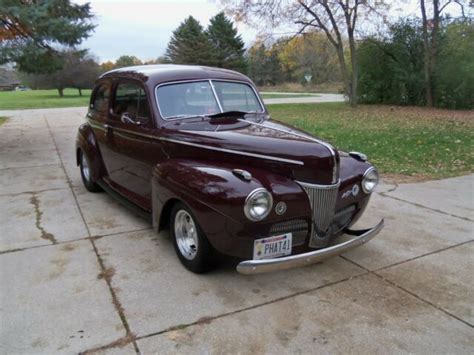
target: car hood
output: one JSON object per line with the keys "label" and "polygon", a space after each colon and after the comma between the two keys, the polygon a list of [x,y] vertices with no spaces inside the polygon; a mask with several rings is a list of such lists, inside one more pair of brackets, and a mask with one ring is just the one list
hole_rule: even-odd
{"label": "car hood", "polygon": [[299,181],[310,183],[327,185],[335,183],[339,177],[339,156],[337,151],[329,144],[316,137],[295,128],[273,120],[266,120],[259,123],[246,120],[240,120],[233,123],[220,125],[207,122],[192,122],[164,129],[161,138],[168,144],[181,145],[167,150],[170,155],[176,155],[180,158],[197,158],[211,160],[218,164],[219,161],[235,163],[235,167],[243,169],[247,166],[253,166],[269,169],[276,173],[287,175]]}

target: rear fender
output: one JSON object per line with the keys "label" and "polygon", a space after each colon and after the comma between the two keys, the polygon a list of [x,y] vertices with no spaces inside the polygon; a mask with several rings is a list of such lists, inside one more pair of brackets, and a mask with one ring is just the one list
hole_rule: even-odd
{"label": "rear fender", "polygon": [[91,169],[92,177],[93,181],[97,181],[102,177],[106,175],[106,173],[99,147],[93,131],[91,127],[87,123],[83,123],[79,128],[77,137],[76,142],[76,164],[79,165],[80,163],[80,151],[84,152],[88,158]]}

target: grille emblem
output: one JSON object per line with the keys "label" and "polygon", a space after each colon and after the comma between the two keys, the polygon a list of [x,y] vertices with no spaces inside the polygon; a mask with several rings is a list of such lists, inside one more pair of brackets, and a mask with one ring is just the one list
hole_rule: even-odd
{"label": "grille emblem", "polygon": [[281,201],[276,204],[275,211],[278,215],[281,215],[285,213],[287,209],[287,206],[285,202]]}

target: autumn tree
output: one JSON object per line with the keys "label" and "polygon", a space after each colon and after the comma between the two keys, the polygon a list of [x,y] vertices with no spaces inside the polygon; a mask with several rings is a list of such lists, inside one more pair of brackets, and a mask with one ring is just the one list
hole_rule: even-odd
{"label": "autumn tree", "polygon": [[64,61],[62,68],[52,73],[42,74],[32,74],[22,73],[22,81],[34,89],[56,89],[60,97],[64,97],[64,89],[69,88],[73,88],[77,89],[82,97],[82,90],[91,88],[99,73],[100,69],[94,58],[85,50],[80,51],[72,50],[67,50],[60,53]]}
{"label": "autumn tree", "polygon": [[103,73],[107,72],[111,70],[115,69],[115,63],[111,62],[113,61],[108,61],[100,64],[99,69],[100,67],[100,72]]}
{"label": "autumn tree", "polygon": [[[303,33],[309,30],[318,30],[325,34],[337,53],[338,62],[345,89],[345,93],[352,105],[357,105],[357,95],[358,73],[356,39],[356,31],[361,20],[386,8],[383,1],[371,0],[308,0],[286,1],[273,0],[250,2],[252,1],[230,1],[222,0],[225,7],[237,19],[258,27],[274,28],[284,23],[296,25],[296,33]],[[346,51],[350,54],[345,56]]]}
{"label": "autumn tree", "polygon": [[58,51],[57,47],[66,47],[71,48],[79,45],[83,39],[87,38],[95,27],[91,22],[93,17],[89,3],[79,5],[67,0],[0,0],[0,63],[16,62],[18,70],[30,73],[45,73],[52,72],[62,67],[63,61],[62,52]]}
{"label": "autumn tree", "polygon": [[278,56],[278,48],[274,45],[270,46],[267,48],[264,43],[257,41],[248,51],[247,55],[248,69],[248,74],[257,85],[274,85],[281,82],[283,78],[283,74]]}
{"label": "autumn tree", "polygon": [[114,67],[117,68],[132,66],[142,65],[143,64],[141,60],[135,56],[131,55],[121,55],[116,61]]}
{"label": "autumn tree", "polygon": [[[426,105],[430,107],[434,106],[434,83],[435,79],[434,74],[440,50],[439,41],[440,26],[443,14],[451,7],[457,6],[462,13],[462,17],[466,17],[465,8],[468,8],[468,0],[419,0],[422,19],[423,37],[424,61],[425,95]],[[472,7],[472,0],[470,6]]]}
{"label": "autumn tree", "polygon": [[278,48],[278,56],[286,77],[287,81],[298,81],[303,82],[305,74],[311,74],[313,83],[322,83],[330,81],[339,81],[340,77],[337,54],[334,48],[324,34],[316,31],[307,33],[289,38],[284,36],[275,43]]}

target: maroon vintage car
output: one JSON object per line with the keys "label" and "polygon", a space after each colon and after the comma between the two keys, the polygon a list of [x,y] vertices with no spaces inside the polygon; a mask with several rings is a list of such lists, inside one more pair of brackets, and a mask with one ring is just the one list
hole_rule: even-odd
{"label": "maroon vintage car", "polygon": [[[346,153],[311,135],[271,119],[254,85],[248,77],[233,71],[199,66],[156,65],[123,68],[106,73],[99,78],[93,91],[86,121],[79,129],[77,140],[77,160],[85,187],[92,192],[106,190],[139,213],[151,219],[157,231],[169,227],[177,254],[183,265],[193,272],[203,272],[212,268],[217,253],[244,259],[236,266],[239,272],[249,274],[289,268],[318,262],[328,257],[340,254],[373,238],[383,228],[383,220],[370,230],[353,231],[348,228],[361,216],[378,181],[378,172],[361,153]],[[337,245],[335,239],[344,233],[352,236]]]}

